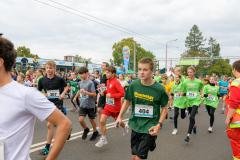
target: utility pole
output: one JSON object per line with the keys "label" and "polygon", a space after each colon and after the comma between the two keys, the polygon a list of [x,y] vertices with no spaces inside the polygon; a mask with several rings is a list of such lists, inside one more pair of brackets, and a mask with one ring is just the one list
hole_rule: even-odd
{"label": "utility pole", "polygon": [[136,73],[136,41],[134,41],[134,73]]}
{"label": "utility pole", "polygon": [[166,54],[165,67],[165,74],[167,71],[167,45],[168,43],[173,41],[177,41],[179,39],[175,39],[175,40],[168,41],[166,44]]}

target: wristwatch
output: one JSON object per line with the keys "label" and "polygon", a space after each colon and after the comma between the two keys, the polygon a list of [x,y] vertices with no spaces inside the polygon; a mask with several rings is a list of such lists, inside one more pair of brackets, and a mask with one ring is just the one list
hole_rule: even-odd
{"label": "wristwatch", "polygon": [[163,125],[163,123],[159,122],[157,123],[160,124],[161,128]]}

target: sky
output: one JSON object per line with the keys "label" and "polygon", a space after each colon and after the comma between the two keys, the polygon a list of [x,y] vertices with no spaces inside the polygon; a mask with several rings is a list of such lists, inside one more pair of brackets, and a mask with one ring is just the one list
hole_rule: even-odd
{"label": "sky", "polygon": [[[146,1],[132,0],[100,0],[90,0],[86,1],[80,0],[70,0],[66,1],[62,0],[55,1],[43,0],[2,0],[0,3],[1,8],[0,13],[0,33],[5,34],[2,36],[14,42],[15,48],[21,46],[25,46],[30,49],[33,54],[37,54],[42,58],[63,60],[65,55],[79,55],[86,58],[91,58],[94,63],[100,63],[103,61],[108,61],[112,56],[112,47],[115,42],[118,42],[125,38],[133,37],[145,50],[153,51],[157,58],[165,58],[166,54],[166,42],[177,39],[179,40],[168,43],[168,58],[180,58],[180,55],[186,50],[185,45],[185,40],[193,25],[196,24],[204,37],[208,40],[211,36],[220,43],[221,50],[220,52],[221,56],[240,56],[240,12],[239,8],[240,4],[239,0],[162,0],[150,0]],[[159,67],[164,68],[166,62],[160,61]],[[122,33],[122,29],[105,22],[108,22],[126,29]],[[147,36],[141,39],[141,35]],[[52,5],[60,9],[51,7]],[[46,3],[47,4],[40,3],[39,1]],[[96,19],[90,16],[100,18]]]}

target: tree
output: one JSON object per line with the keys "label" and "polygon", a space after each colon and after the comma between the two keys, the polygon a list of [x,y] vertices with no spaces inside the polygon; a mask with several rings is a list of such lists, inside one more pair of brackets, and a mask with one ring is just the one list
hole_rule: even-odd
{"label": "tree", "polygon": [[90,63],[91,65],[92,61],[92,58],[85,58],[81,56],[77,55],[75,57],[75,62],[86,63],[87,60],[89,64]]}
{"label": "tree", "polygon": [[24,46],[19,46],[17,49],[18,56],[23,57],[25,55],[27,57],[34,58],[35,55],[36,57],[37,58],[41,58],[36,54],[32,54],[29,48],[27,48]]}
{"label": "tree", "polygon": [[[112,54],[113,58],[114,59],[110,59],[110,61],[111,65],[122,66],[124,65],[123,58],[122,48],[125,46],[128,46],[130,49],[130,55],[129,68],[133,70],[134,64],[134,40],[133,38],[129,38],[125,39],[125,38],[120,41],[116,43],[114,43],[112,48],[113,52]],[[136,44],[136,71],[138,68],[138,64],[137,62],[144,57],[149,57],[155,60],[156,56],[150,51],[147,51],[141,47],[141,44],[137,43]],[[155,66],[156,68],[156,65]]]}
{"label": "tree", "polygon": [[214,73],[219,76],[223,75],[227,75],[231,77],[233,76],[232,73],[232,69],[231,65],[226,62],[226,60],[220,59],[218,60],[217,60],[215,64],[210,67],[208,71],[208,74],[211,75]]}
{"label": "tree", "polygon": [[204,50],[203,46],[206,45],[203,43],[207,40],[202,36],[202,32],[199,29],[197,25],[192,25],[194,26],[190,29],[189,36],[186,37],[185,44],[185,48],[186,46],[189,51],[199,51],[204,52]]}
{"label": "tree", "polygon": [[[207,53],[206,53],[209,58],[210,56],[210,60],[212,57],[219,57],[220,55],[220,49],[221,51],[220,45],[217,41],[217,40],[211,37],[210,38],[208,43],[209,47],[206,48]],[[218,60],[212,60],[211,63],[214,64],[216,64],[214,63]]]}

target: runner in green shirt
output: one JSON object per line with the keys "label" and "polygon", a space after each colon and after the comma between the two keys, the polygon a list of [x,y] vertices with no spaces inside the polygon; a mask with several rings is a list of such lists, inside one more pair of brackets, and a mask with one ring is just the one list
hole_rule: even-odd
{"label": "runner in green shirt", "polygon": [[206,105],[208,113],[210,117],[210,126],[208,130],[210,134],[212,132],[212,128],[214,121],[214,113],[218,105],[219,101],[218,96],[220,95],[219,88],[216,84],[215,86],[215,77],[211,76],[210,79],[210,84],[206,85],[204,88],[204,94],[201,95],[201,97],[205,97],[204,102],[205,106]]}
{"label": "runner in green shirt", "polygon": [[[181,76],[180,82],[182,82],[186,79],[185,78],[182,74],[181,72],[181,68],[180,67],[176,67],[174,70],[175,75],[180,74]],[[175,77],[174,78],[175,80]]]}
{"label": "runner in green shirt", "polygon": [[[149,150],[152,151],[154,150],[156,146],[155,141],[157,137],[157,133],[163,124],[162,124],[167,114],[167,109],[168,97],[164,88],[161,84],[153,80],[151,76],[154,71],[154,62],[151,58],[145,57],[138,62],[138,68],[140,79],[132,82],[127,89],[125,96],[125,100],[122,107],[119,115],[114,125],[117,129],[119,124],[122,122],[121,118],[128,108],[131,102],[132,104],[132,113],[129,119],[129,126],[132,130],[131,143],[132,155],[132,159],[135,160],[143,159],[147,159],[148,154]],[[160,108],[163,109],[160,114]]]}
{"label": "runner in green shirt", "polygon": [[[38,69],[36,72],[38,78],[37,79],[36,83],[31,83],[31,85],[39,86],[38,85],[39,81],[43,76],[43,70],[42,69]],[[45,94],[44,88],[43,90],[42,88],[42,93]]]}
{"label": "runner in green shirt", "polygon": [[[197,131],[196,129],[197,127],[195,123],[195,116],[197,112],[199,106],[201,102],[201,99],[200,94],[201,93],[203,92],[203,88],[204,86],[201,80],[198,79],[194,76],[196,72],[194,67],[188,67],[187,71],[188,73],[188,78],[190,79],[186,79],[183,83],[183,85],[184,85],[188,103],[188,108],[190,115],[190,121],[188,130],[188,134],[186,138],[185,139],[186,142],[189,142],[190,140],[190,135],[192,132],[192,130],[195,135]],[[199,91],[200,89],[200,93],[199,93]]]}
{"label": "runner in green shirt", "polygon": [[73,100],[79,90],[78,82],[82,81],[81,80],[77,78],[77,72],[74,72],[72,75],[72,79],[70,80],[68,84],[71,89],[72,92],[72,96],[71,101],[73,105],[73,108],[69,111],[73,112],[77,111],[77,110],[80,105],[79,100],[77,97],[76,102],[78,103],[74,103]]}
{"label": "runner in green shirt", "polygon": [[154,80],[160,83],[162,83],[161,80],[162,82],[162,78],[161,78],[159,70],[157,70],[154,77]]}
{"label": "runner in green shirt", "polygon": [[183,83],[180,82],[181,78],[181,76],[180,74],[176,74],[175,77],[175,83],[172,87],[172,95],[174,98],[173,104],[174,108],[174,125],[175,129],[174,127],[172,134],[177,134],[177,121],[179,113],[179,108],[181,111],[181,117],[183,120],[186,116],[185,111],[186,106],[187,106],[186,102],[187,102],[185,90]]}

